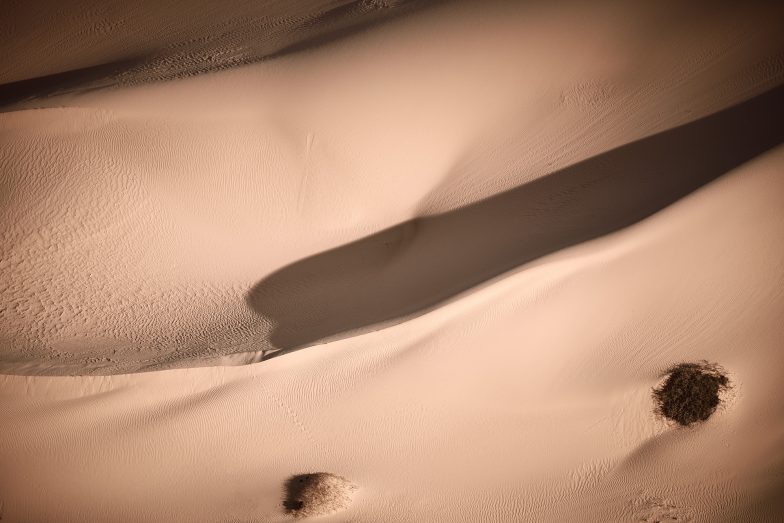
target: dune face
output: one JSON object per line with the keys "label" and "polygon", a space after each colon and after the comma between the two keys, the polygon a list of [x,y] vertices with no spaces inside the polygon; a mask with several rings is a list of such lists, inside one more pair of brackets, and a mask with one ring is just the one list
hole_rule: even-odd
{"label": "dune face", "polygon": [[[184,16],[183,6],[163,2],[139,4],[113,1],[81,0],[73,5],[54,6],[47,0],[7,2],[7,15],[0,24],[0,45],[9,56],[17,55],[0,74],[0,108],[27,102],[36,103],[48,97],[105,88],[179,79],[270,59],[314,46],[434,3],[427,0],[336,0],[313,0],[293,2],[212,2],[201,0],[189,2]],[[60,47],[51,48],[56,41]]]}
{"label": "dune face", "polygon": [[[21,109],[0,113],[4,281],[0,330],[0,371],[15,374],[114,374],[180,367],[254,362],[280,352],[384,327],[424,312],[542,256],[633,224],[780,142],[782,37],[775,8],[765,4],[750,9],[718,4],[709,18],[692,6],[680,12],[639,5],[512,6],[502,3],[481,9],[468,3],[414,9],[416,4],[400,6],[408,15],[302,52],[216,73],[125,88],[75,90],[73,94],[34,99]],[[67,41],[61,66],[24,73],[45,76],[123,59],[105,38],[100,59],[75,61],[85,43]],[[125,26],[137,39],[144,24],[131,17]],[[19,59],[17,82],[29,60]]]}
{"label": "dune face", "polygon": [[14,522],[264,521],[494,522],[778,522],[784,520],[784,324],[784,7],[771,3],[345,1],[130,3],[78,0],[65,6],[7,1],[0,25],[0,270],[0,520]]}
{"label": "dune face", "polygon": [[784,141],[784,88],[779,88],[715,114],[607,152],[508,191],[448,213],[413,219],[374,235],[289,265],[257,284],[247,297],[252,308],[276,326],[270,338],[274,346],[286,349],[420,312],[447,298],[536,258],[630,225]]}

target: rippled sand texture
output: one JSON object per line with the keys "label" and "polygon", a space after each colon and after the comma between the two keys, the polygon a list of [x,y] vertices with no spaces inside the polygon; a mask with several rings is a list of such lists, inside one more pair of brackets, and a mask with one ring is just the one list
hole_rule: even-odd
{"label": "rippled sand texture", "polygon": [[[602,2],[598,3],[354,2],[271,3],[220,8],[204,3],[173,7],[96,4],[90,8],[41,12],[10,1],[24,32],[0,23],[0,40],[11,64],[0,75],[0,424],[0,518],[10,522],[161,521],[277,522],[291,520],[283,505],[285,481],[298,474],[327,471],[358,486],[347,509],[319,522],[586,521],[778,522],[784,517],[784,121],[784,9],[770,4]],[[683,429],[656,416],[651,392],[674,363],[705,360],[722,365],[732,386],[719,409],[704,423]],[[115,63],[90,77],[82,70]]]}

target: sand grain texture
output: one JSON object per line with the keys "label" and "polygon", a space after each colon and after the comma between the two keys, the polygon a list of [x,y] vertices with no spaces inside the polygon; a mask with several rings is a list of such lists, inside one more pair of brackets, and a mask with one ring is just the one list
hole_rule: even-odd
{"label": "sand grain texture", "polygon": [[[83,0],[46,12],[39,3],[7,2],[17,22],[0,22],[4,66],[0,78],[0,514],[8,522],[284,522],[294,517],[283,505],[286,481],[305,470],[336,474],[361,487],[324,522],[452,522],[457,521],[775,523],[784,515],[784,326],[784,40],[782,7],[770,3],[532,2],[282,2],[137,5]],[[720,364],[731,385],[709,418],[682,428],[658,415],[652,392],[675,364],[702,361]]]}

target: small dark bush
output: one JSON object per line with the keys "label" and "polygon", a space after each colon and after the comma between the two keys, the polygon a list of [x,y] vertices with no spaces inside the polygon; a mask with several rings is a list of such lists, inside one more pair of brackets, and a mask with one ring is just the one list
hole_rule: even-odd
{"label": "small dark bush", "polygon": [[728,387],[729,383],[728,379],[717,365],[703,362],[699,363],[681,363],[671,368],[668,372],[667,378],[661,386],[653,391],[659,413],[683,426],[687,426],[693,423],[707,420],[713,413],[721,401],[719,395],[721,391]]}
{"label": "small dark bush", "polygon": [[326,515],[347,508],[351,501],[351,495],[358,487],[342,477],[328,473],[320,472],[293,476],[288,479],[285,485],[285,497],[283,505],[287,512],[296,517],[304,517]]}

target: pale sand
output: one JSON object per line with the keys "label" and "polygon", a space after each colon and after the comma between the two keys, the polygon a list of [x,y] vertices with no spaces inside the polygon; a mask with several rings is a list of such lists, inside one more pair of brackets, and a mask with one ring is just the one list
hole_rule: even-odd
{"label": "pale sand", "polygon": [[[576,3],[550,7],[445,5],[279,60],[184,80],[34,101],[41,109],[0,113],[3,237],[0,330],[0,516],[10,521],[284,521],[282,486],[291,475],[319,471],[337,473],[360,487],[347,511],[322,521],[667,521],[780,521],[784,488],[784,350],[784,205],[782,98],[784,47],[779,8],[661,8],[611,4],[588,8]],[[676,429],[654,415],[651,390],[674,362],[704,360],[722,364],[734,385],[723,406],[704,425]],[[108,376],[50,377],[19,374],[103,374]],[[288,353],[243,367],[281,349]]]}

